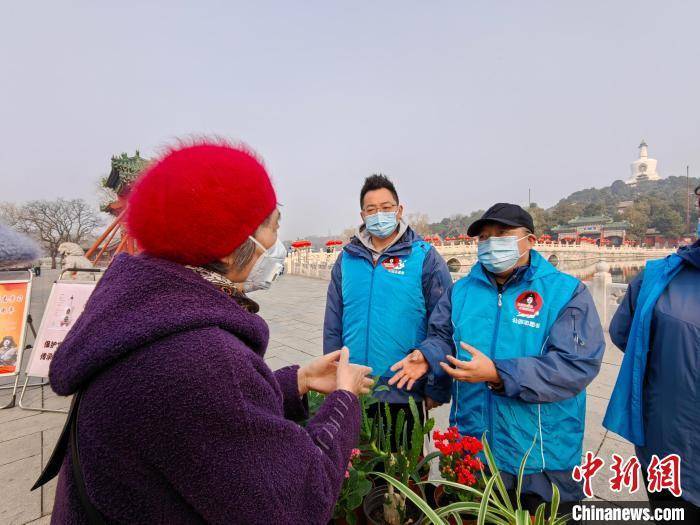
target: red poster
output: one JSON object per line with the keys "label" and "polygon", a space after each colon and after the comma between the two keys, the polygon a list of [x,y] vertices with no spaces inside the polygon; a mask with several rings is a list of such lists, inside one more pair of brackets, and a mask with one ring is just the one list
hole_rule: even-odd
{"label": "red poster", "polygon": [[26,311],[28,304],[28,299],[29,282],[0,282],[0,375],[16,374],[18,364],[21,357],[26,318]]}

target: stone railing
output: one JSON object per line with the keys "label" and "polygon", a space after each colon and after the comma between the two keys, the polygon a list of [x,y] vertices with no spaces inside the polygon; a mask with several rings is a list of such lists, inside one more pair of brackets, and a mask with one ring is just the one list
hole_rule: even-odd
{"label": "stone railing", "polygon": [[604,261],[600,261],[596,266],[596,270],[592,278],[588,281],[584,281],[588,286],[592,296],[601,321],[606,331],[612,318],[627,290],[628,285],[624,283],[613,283],[610,271],[610,265]]}
{"label": "stone railing", "polygon": [[[610,263],[602,260],[594,264],[593,275],[583,281],[589,288],[592,295],[602,323],[606,329],[619,304],[627,289],[627,284],[619,283],[613,283]],[[331,271],[338,252],[331,253],[321,252],[297,252],[287,257],[285,265],[285,273],[321,279],[330,281]],[[579,277],[583,277],[578,269],[573,269],[569,272],[563,268],[561,270]],[[452,273],[453,280],[457,280],[468,273]],[[640,261],[639,266],[643,265],[644,261]],[[620,265],[613,261],[612,265]],[[589,272],[586,277],[590,276]]]}

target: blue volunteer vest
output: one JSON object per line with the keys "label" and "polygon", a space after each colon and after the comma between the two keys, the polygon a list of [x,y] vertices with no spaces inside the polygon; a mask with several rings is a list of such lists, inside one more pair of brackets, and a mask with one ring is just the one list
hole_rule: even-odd
{"label": "blue volunteer vest", "polygon": [[[452,292],[452,320],[454,327],[454,342],[458,359],[470,360],[471,355],[458,344],[463,341],[479,350],[493,359],[508,359],[543,355],[550,330],[558,315],[571,299],[578,285],[579,280],[558,271],[537,252],[532,249],[530,268],[519,282],[507,285],[500,296],[495,284],[491,283],[480,264],[475,265],[469,275],[456,283]],[[525,474],[547,470],[569,470],[580,462],[585,416],[585,391],[571,398],[551,403],[528,403],[494,393],[483,383],[455,382],[453,384],[453,403],[450,420],[462,433],[480,438],[485,431],[499,468],[516,475],[522,459],[535,440],[535,444],[526,463]],[[571,317],[572,337],[576,337],[575,318]]]}
{"label": "blue volunteer vest", "polygon": [[344,252],[341,260],[343,309],[343,345],[350,349],[350,362],[372,367],[374,376],[389,377],[394,374],[388,369],[404,357],[426,337],[427,318],[422,286],[422,276],[423,262],[429,249],[428,245],[421,240],[411,244],[410,254],[406,256],[381,255],[375,266],[366,258]]}

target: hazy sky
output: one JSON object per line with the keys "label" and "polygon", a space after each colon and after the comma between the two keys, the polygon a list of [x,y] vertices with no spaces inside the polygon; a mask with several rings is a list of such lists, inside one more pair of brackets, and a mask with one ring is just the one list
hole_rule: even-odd
{"label": "hazy sky", "polygon": [[358,222],[358,194],[364,176],[380,170],[393,178],[407,210],[425,212],[434,220],[501,201],[526,202],[529,186],[537,203],[549,206],[572,191],[627,178],[641,138],[645,138],[663,176],[682,173],[688,163],[694,176],[700,174],[700,1],[592,1],[345,1],[220,1],[20,2],[0,0],[0,201],[21,201],[38,198],[85,197],[97,203],[97,180],[108,173],[110,155],[139,148],[147,157],[177,136],[211,132],[249,143],[265,160],[284,206],[283,238],[340,231]]}

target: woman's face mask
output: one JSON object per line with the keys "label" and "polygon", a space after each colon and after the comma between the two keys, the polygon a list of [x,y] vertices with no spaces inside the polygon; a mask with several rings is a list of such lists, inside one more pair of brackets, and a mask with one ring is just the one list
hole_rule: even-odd
{"label": "woman's face mask", "polygon": [[478,243],[478,259],[489,272],[496,274],[501,274],[511,269],[515,266],[522,255],[517,242],[529,236],[527,235],[518,239],[516,236],[492,237]]}
{"label": "woman's face mask", "polygon": [[262,255],[257,259],[243,285],[244,292],[251,292],[256,290],[269,289],[271,285],[282,272],[284,268],[284,262],[287,255],[287,251],[283,243],[278,239],[271,247],[267,249],[257,240],[251,236],[249,238],[259,247],[263,250]]}

